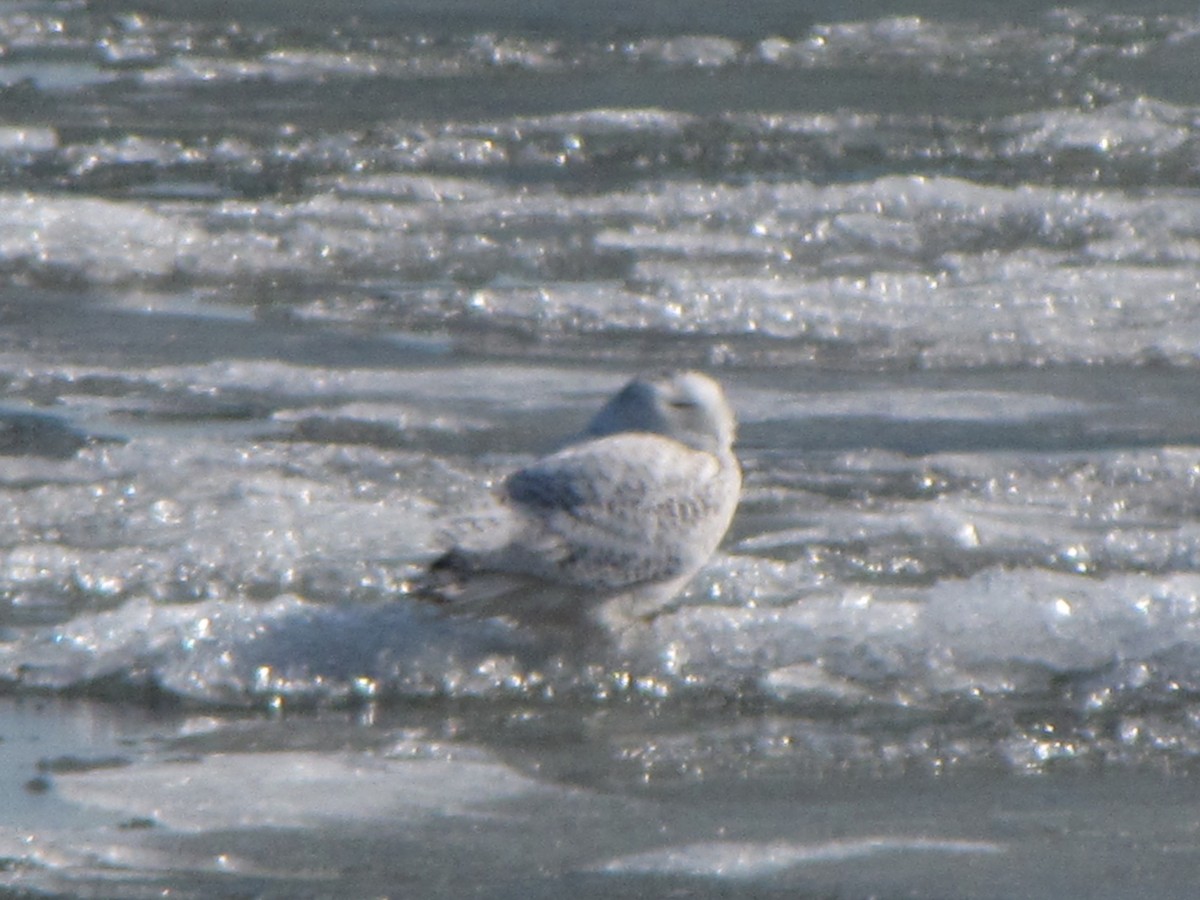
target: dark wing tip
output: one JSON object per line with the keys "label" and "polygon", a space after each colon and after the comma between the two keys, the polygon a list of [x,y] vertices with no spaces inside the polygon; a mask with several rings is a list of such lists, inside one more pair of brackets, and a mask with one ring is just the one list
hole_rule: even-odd
{"label": "dark wing tip", "polygon": [[453,602],[461,591],[463,577],[469,569],[465,558],[461,552],[456,549],[450,549],[431,562],[419,578],[414,581],[409,593],[414,599],[439,605],[446,605]]}

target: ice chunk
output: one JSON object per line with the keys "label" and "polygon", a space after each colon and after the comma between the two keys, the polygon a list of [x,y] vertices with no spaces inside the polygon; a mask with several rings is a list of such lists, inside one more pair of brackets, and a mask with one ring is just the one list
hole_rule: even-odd
{"label": "ice chunk", "polygon": [[41,127],[35,127],[5,126],[0,128],[0,153],[19,153],[42,152],[53,150],[59,146],[59,140],[57,130],[53,128]]}
{"label": "ice chunk", "polygon": [[102,770],[62,776],[55,781],[60,794],[72,802],[109,809],[127,817],[140,817],[184,832],[256,827],[307,828],[334,821],[409,820],[424,816],[467,815],[484,812],[488,804],[523,795],[553,791],[498,763],[439,759],[398,760],[361,753],[266,752],[254,754],[213,754],[195,762],[148,763],[119,770]]}
{"label": "ice chunk", "polygon": [[890,854],[939,853],[956,855],[997,854],[1005,852],[1004,845],[992,842],[918,837],[872,837],[833,840],[822,844],[731,842],[724,841],[700,843],[620,857],[596,867],[598,871],[611,874],[643,874],[682,875],[729,879],[755,879],[802,866],[845,861]]}

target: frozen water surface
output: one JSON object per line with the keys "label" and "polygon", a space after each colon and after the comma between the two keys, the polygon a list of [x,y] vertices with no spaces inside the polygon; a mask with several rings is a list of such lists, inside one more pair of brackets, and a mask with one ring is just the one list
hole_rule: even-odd
{"label": "frozen water surface", "polygon": [[[84,896],[646,896],[1185,897],[1194,894],[1200,737],[1200,377],[1197,14],[1189,4],[994,4],[974,11],[918,0],[899,8],[759,3],[456,4],[453,12],[412,1],[248,5],[33,1],[0,12],[0,893]],[[495,620],[458,621],[412,599],[413,580],[438,552],[438,521],[468,509],[506,474],[559,447],[632,374],[670,367],[706,371],[722,383],[738,416],[743,499],[723,546],[663,615],[586,654]]]}

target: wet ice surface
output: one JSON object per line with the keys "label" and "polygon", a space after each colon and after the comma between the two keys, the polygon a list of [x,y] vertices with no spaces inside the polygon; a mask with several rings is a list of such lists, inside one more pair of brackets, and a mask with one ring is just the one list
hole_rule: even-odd
{"label": "wet ice surface", "polygon": [[[443,708],[380,709],[367,716],[329,713],[279,720],[205,716],[118,717],[109,706],[4,704],[9,728],[33,725],[45,753],[90,740],[91,756],[44,756],[38,765],[46,786],[5,807],[0,838],[5,884],[76,896],[245,895],[280,897],[369,896],[400,890],[427,896],[453,896],[484,889],[492,896],[634,897],[669,892],[707,896],[789,896],[830,893],[938,896],[950,884],[957,896],[994,896],[1000,884],[1008,896],[1061,896],[1089,890],[1096,896],[1187,896],[1198,853],[1189,828],[1195,798],[1178,781],[1136,770],[1014,779],[992,769],[884,778],[813,774],[802,761],[765,749],[796,723],[774,716],[737,716],[728,708],[690,711],[611,703],[582,710],[491,702]],[[730,768],[713,744],[725,741],[750,760]],[[11,731],[6,754],[29,753],[25,734]],[[55,722],[55,734],[36,731],[41,718]]]}
{"label": "wet ice surface", "polygon": [[[508,430],[540,403],[557,422],[574,400],[590,412],[598,374],[566,370],[546,389],[546,369],[466,366],[442,369],[319,372],[281,363],[201,367],[173,371],[193,397],[218,397],[228,383],[262,406],[225,423],[220,408],[209,422],[190,412],[151,427],[137,410],[83,413],[136,426],[128,435],[92,439],[69,457],[13,456],[6,473],[12,535],[4,574],[9,632],[4,674],[13,684],[62,688],[111,679],[153,684],[192,700],[253,705],[289,697],[319,703],[361,694],[399,696],[487,691],[608,693],[627,670],[663,694],[712,689],[857,708],[865,702],[908,708],[1001,699],[1061,702],[1072,711],[1123,710],[1151,697],[1184,715],[1190,707],[1197,531],[1187,518],[1199,459],[1187,446],[1146,447],[1148,430],[1183,429],[1178,416],[1159,424],[1172,402],[1137,393],[1137,407],[1093,396],[1101,385],[1048,374],[1044,393],[996,390],[996,376],[963,375],[994,386],[987,392],[941,376],[904,376],[913,386],[854,390],[849,375],[830,391],[762,387],[751,374],[731,388],[741,413],[746,484],[739,518],[725,552],[696,579],[679,608],[624,638],[620,659],[541,659],[521,651],[522,635],[497,624],[451,622],[404,596],[408,581],[435,551],[435,521],[446,510],[474,502],[483,483],[540,446]],[[127,376],[71,373],[72,383],[119,381]],[[881,447],[840,450],[865,438]]]}
{"label": "wet ice surface", "polygon": [[[1195,8],[948,11],[933,3],[884,14],[865,3],[798,22],[791,3],[732,16],[718,4],[511,11],[471,2],[453,19],[404,3],[356,4],[354,16],[255,10],[30,2],[0,11],[0,621],[0,880],[7,888],[99,896],[184,896],[575,895],[1190,896],[1196,864],[1193,771],[1200,750],[1198,284],[1199,230]],[[574,432],[631,373],[668,365],[704,369],[722,381],[738,414],[745,492],[728,540],[671,611],[596,653],[565,652],[497,622],[453,622],[406,597],[412,578],[437,551],[435,521]]]}
{"label": "wet ice surface", "polygon": [[[186,373],[198,396],[220,397],[206,385],[252,383],[278,407],[245,419],[117,417],[79,398],[80,422],[120,423],[122,434],[84,444],[73,455],[11,456],[4,471],[15,533],[6,568],[4,677],[17,694],[83,690],[121,706],[183,701],[209,712],[139,730],[116,750],[127,766],[87,766],[112,754],[84,741],[84,766],[51,772],[45,796],[20,786],[38,774],[29,758],[12,772],[20,809],[48,802],[86,810],[91,827],[43,825],[32,812],[11,832],[9,882],[63,891],[138,896],[148,883],[203,897],[229,884],[275,896],[367,895],[402,883],[448,897],[507,874],[500,895],[635,896],[672,887],[700,892],[905,891],[934,896],[950,882],[965,896],[990,896],[996,885],[1042,897],[1081,889],[1115,853],[1163,896],[1181,895],[1194,867],[1192,799],[1185,788],[1196,754],[1196,531],[1188,520],[1199,458],[1183,439],[1158,447],[1150,436],[1181,427],[1169,375],[1128,403],[1072,372],[1041,375],[1041,390],[998,388],[996,375],[908,375],[882,388],[873,376],[841,376],[823,388],[735,374],[727,380],[742,416],[747,487],[735,533],[673,611],[623,640],[615,656],[551,656],[499,623],[450,621],[403,598],[406,582],[429,553],[438,511],[472,501],[481,483],[545,448],[519,424],[541,408],[566,424],[620,382],[605,372],[563,368],[550,383],[536,366],[333,372],[263,364],[197,367]],[[474,852],[471,866],[453,863],[465,845]],[[1117,878],[1111,897],[1136,889]]]}

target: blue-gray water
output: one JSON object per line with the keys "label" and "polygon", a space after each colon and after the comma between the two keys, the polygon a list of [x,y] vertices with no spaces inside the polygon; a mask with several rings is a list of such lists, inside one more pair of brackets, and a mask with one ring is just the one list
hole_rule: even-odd
{"label": "blue-gray water", "polygon": [[[1200,860],[1196,772],[1200,743],[1200,15],[1194,3],[1086,4],[599,2],[32,2],[0,4],[0,893],[88,896],[443,897],[1191,897]],[[666,366],[700,367],[722,380],[739,415],[744,501],[724,547],[672,611],[629,636],[621,658],[534,657],[504,624],[449,621],[405,598],[406,583],[435,550],[437,517],[470,504],[490,481],[573,433],[630,373]]]}

